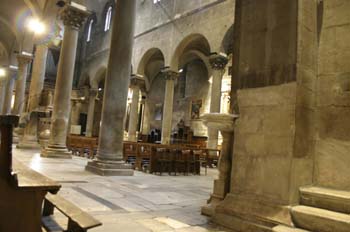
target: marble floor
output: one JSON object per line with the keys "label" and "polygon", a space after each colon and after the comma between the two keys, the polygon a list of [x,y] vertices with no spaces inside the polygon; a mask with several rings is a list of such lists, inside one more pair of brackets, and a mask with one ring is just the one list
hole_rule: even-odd
{"label": "marble floor", "polygon": [[[213,180],[217,175],[217,171],[213,169],[208,169],[208,176],[169,176],[165,175],[159,176],[137,172],[131,177],[101,177],[85,171],[84,168],[88,160],[80,157],[75,157],[71,160],[47,159],[41,158],[38,151],[19,150],[14,148],[13,153],[15,158],[35,170],[62,184],[62,189],[58,193],[92,215],[102,222],[103,226],[90,230],[94,232],[168,232],[172,231],[185,232],[229,231],[229,230],[217,227],[209,222],[208,218],[200,214],[200,207],[204,205],[212,190]],[[66,221],[60,213],[55,211],[55,219],[64,225]],[[59,226],[56,231],[60,231]]]}

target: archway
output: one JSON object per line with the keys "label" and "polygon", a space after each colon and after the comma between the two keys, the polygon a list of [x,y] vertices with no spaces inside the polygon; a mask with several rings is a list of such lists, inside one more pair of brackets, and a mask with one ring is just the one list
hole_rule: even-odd
{"label": "archway", "polygon": [[137,69],[137,73],[144,76],[146,88],[144,95],[145,95],[144,111],[142,121],[142,134],[148,134],[152,130],[156,131],[160,134],[161,127],[162,121],[162,114],[164,97],[165,89],[165,79],[161,75],[161,69],[164,68],[165,62],[163,53],[160,49],[156,48],[151,48],[144,54]]}
{"label": "archway", "polygon": [[207,128],[205,127],[200,119],[200,115],[201,115],[208,111],[210,102],[210,83],[211,69],[209,61],[210,50],[210,46],[207,39],[203,35],[197,34],[192,34],[181,41],[177,47],[173,56],[171,65],[173,69],[179,71],[179,76],[177,84],[175,88],[175,94],[174,111],[172,124],[175,131],[177,124],[184,122],[185,126],[191,130],[195,136],[203,137],[204,140],[207,135]]}

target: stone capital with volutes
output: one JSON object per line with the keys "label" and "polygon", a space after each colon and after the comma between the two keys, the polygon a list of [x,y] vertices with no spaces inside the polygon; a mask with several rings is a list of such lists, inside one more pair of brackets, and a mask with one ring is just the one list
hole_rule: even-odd
{"label": "stone capital with volutes", "polygon": [[64,25],[72,28],[78,30],[82,26],[86,19],[91,13],[90,12],[86,10],[84,6],[79,7],[71,5],[72,4],[66,4],[59,13],[59,15]]}
{"label": "stone capital with volutes", "polygon": [[179,74],[177,71],[174,71],[169,68],[163,68],[161,71],[162,74],[166,80],[176,80],[178,78]]}
{"label": "stone capital with volutes", "polygon": [[26,65],[30,63],[33,59],[33,56],[21,54],[20,54],[18,55],[17,56],[17,61],[19,66]]}
{"label": "stone capital with volutes", "polygon": [[143,76],[137,74],[133,74],[132,76],[131,74],[130,83],[130,88],[136,87],[140,89],[144,89],[145,87],[145,80]]}
{"label": "stone capital with volutes", "polygon": [[220,53],[215,53],[211,55],[210,54],[209,61],[210,63],[212,68],[216,70],[221,70],[225,69],[226,66],[228,62],[228,58],[226,54]]}
{"label": "stone capital with volutes", "polygon": [[96,97],[99,91],[99,89],[93,88],[92,87],[89,91],[89,96],[94,97],[95,96]]}

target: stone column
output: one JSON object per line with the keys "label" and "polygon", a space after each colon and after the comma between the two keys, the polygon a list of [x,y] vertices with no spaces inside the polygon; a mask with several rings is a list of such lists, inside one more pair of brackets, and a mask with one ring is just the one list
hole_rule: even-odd
{"label": "stone column", "polygon": [[28,71],[28,64],[32,61],[33,57],[31,56],[25,55],[19,54],[21,55],[17,55],[18,67],[18,71],[15,90],[15,99],[14,106],[12,112],[12,114],[18,115],[22,114],[25,103],[25,98],[26,82]]}
{"label": "stone column", "polygon": [[128,141],[138,142],[137,141],[137,132],[138,118],[139,120],[138,114],[140,95],[141,87],[142,89],[145,84],[144,80],[141,76],[133,75],[130,82],[130,87],[132,90],[132,100],[130,110],[130,115],[128,131]]}
{"label": "stone column", "polygon": [[2,115],[2,111],[5,99],[6,87],[6,78],[4,77],[0,77],[0,115]]}
{"label": "stone column", "polygon": [[103,101],[102,118],[99,140],[99,145],[96,159],[88,163],[86,169],[101,175],[134,175],[130,165],[125,164],[123,160],[123,147],[124,119],[128,92],[129,80],[131,68],[131,61],[134,38],[134,28],[135,18],[136,0],[120,0],[116,2],[111,39],[109,61],[107,71]]}
{"label": "stone column", "polygon": [[89,95],[89,103],[87,119],[86,132],[86,137],[93,137],[93,128],[94,120],[95,108],[96,98],[98,91],[98,89],[90,89]]}
{"label": "stone column", "polygon": [[69,121],[71,105],[71,97],[73,81],[77,45],[79,29],[82,25],[89,14],[89,12],[73,6],[69,4],[66,4],[59,13],[65,27],[65,31],[62,44],[55,89],[54,98],[54,103],[51,121],[51,133],[48,145],[41,153],[42,157],[57,158],[71,158],[71,154],[68,150],[66,144],[66,140],[69,129]]}
{"label": "stone column", "polygon": [[146,95],[146,99],[144,101],[144,110],[143,117],[142,130],[142,134],[144,135],[148,135],[150,131],[150,113],[149,104],[150,104],[148,99]]}
{"label": "stone column", "polygon": [[[226,55],[222,54],[214,54],[210,56],[209,60],[213,70],[212,81],[211,94],[210,109],[210,113],[220,113],[221,99],[222,79],[225,72],[225,67],[228,62],[228,59]],[[218,130],[212,128],[208,128],[208,143],[207,147],[212,149],[216,149],[218,144]]]}
{"label": "stone column", "polygon": [[36,44],[36,48],[34,56],[33,66],[30,85],[29,92],[27,109],[25,114],[22,114],[21,121],[25,121],[26,123],[23,136],[20,139],[17,148],[24,149],[29,149],[40,148],[38,137],[38,129],[39,115],[38,113],[41,94],[44,86],[45,73],[46,69],[46,63],[48,51],[47,43]]}
{"label": "stone column", "polygon": [[178,73],[174,71],[167,69],[163,69],[162,72],[166,80],[165,95],[163,110],[162,127],[161,143],[164,144],[170,144],[171,135],[172,127],[173,104],[174,98],[174,91],[175,81],[178,76]]}
{"label": "stone column", "polygon": [[13,94],[15,80],[12,75],[12,73],[10,73],[7,79],[5,87],[5,96],[4,100],[3,109],[2,111],[3,115],[7,115],[11,114],[11,106]]}
{"label": "stone column", "polygon": [[27,111],[30,112],[39,108],[40,99],[42,91],[43,91],[45,76],[46,67],[46,63],[48,51],[48,47],[46,43],[42,43],[44,44],[40,44],[36,45],[35,56],[34,60],[31,80],[29,92],[28,106]]}
{"label": "stone column", "polygon": [[202,207],[202,213],[206,215],[212,215],[215,208],[219,202],[223,200],[230,189],[230,178],[232,155],[232,146],[233,140],[234,122],[238,116],[236,115],[220,114],[216,113],[212,114],[213,113],[202,116],[202,118],[209,129],[210,128],[220,130],[223,136],[223,141],[222,148],[219,160],[218,167],[219,174],[218,179],[214,180],[214,184],[213,193],[210,198],[207,206]]}

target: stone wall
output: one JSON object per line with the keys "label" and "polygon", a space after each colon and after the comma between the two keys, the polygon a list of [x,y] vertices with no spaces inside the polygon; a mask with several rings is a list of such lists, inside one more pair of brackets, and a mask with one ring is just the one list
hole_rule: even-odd
{"label": "stone wall", "polygon": [[320,20],[321,27],[319,43],[318,68],[317,102],[318,110],[318,138],[316,150],[316,159],[315,180],[320,186],[332,187],[337,189],[350,190],[350,174],[349,170],[350,158],[350,57],[350,13],[350,2],[346,0],[333,1],[331,0],[324,0],[319,9],[322,13],[322,17]]}
{"label": "stone wall", "polygon": [[[171,65],[177,71],[189,61],[200,58],[208,66],[208,56],[211,51],[231,53],[232,36],[233,14],[235,0],[198,0],[184,1],[180,0],[168,1],[163,1],[159,4],[155,4],[150,0],[137,1],[137,16],[135,32],[135,40],[133,56],[132,72],[144,75],[147,80],[153,86],[146,95],[148,95],[151,114],[154,114],[155,104],[163,104],[165,86],[159,81],[153,81],[154,77],[159,71],[159,61],[153,62],[141,62],[147,52],[154,48],[159,49],[163,57],[161,67]],[[87,25],[80,34],[80,45],[78,49],[78,60],[76,76],[78,83],[78,87],[87,86],[94,86],[101,78],[101,74],[106,70],[109,52],[110,32],[104,32],[105,15],[106,9],[111,0],[90,0],[86,1],[88,8],[95,12],[89,19],[94,19],[91,41],[86,43]],[[211,72],[207,66],[207,73],[190,74],[186,92],[194,94],[181,98],[175,94],[173,122],[173,129],[181,119],[186,119],[186,124],[193,127],[196,135],[206,135],[206,128],[200,120],[190,120],[191,106],[191,100],[203,99],[202,113],[208,112],[210,88],[207,83]],[[150,115],[152,129],[161,127],[161,121],[153,120],[155,115]],[[184,54],[191,51],[191,55],[187,56],[185,61]],[[201,80],[198,83],[192,80]],[[197,89],[202,90],[198,94]]]}
{"label": "stone wall", "polygon": [[289,198],[289,189],[291,161],[293,153],[295,130],[296,90],[296,82],[279,86],[242,90],[238,92],[238,102],[240,109],[240,117],[237,122],[235,133],[234,160],[232,169],[233,175],[231,185],[232,193],[254,195],[258,198],[266,200],[268,199],[279,204],[288,204]]}
{"label": "stone wall", "polygon": [[226,196],[225,200],[216,207],[214,220],[238,231],[267,231],[276,224],[291,224],[291,220],[288,205],[299,204],[299,187],[312,184],[313,179],[315,138],[315,105],[317,69],[317,1],[266,0],[267,1],[253,0],[249,1],[239,0],[236,5],[235,26],[233,87],[232,104],[240,115],[235,131],[235,139],[233,151],[230,193]]}

